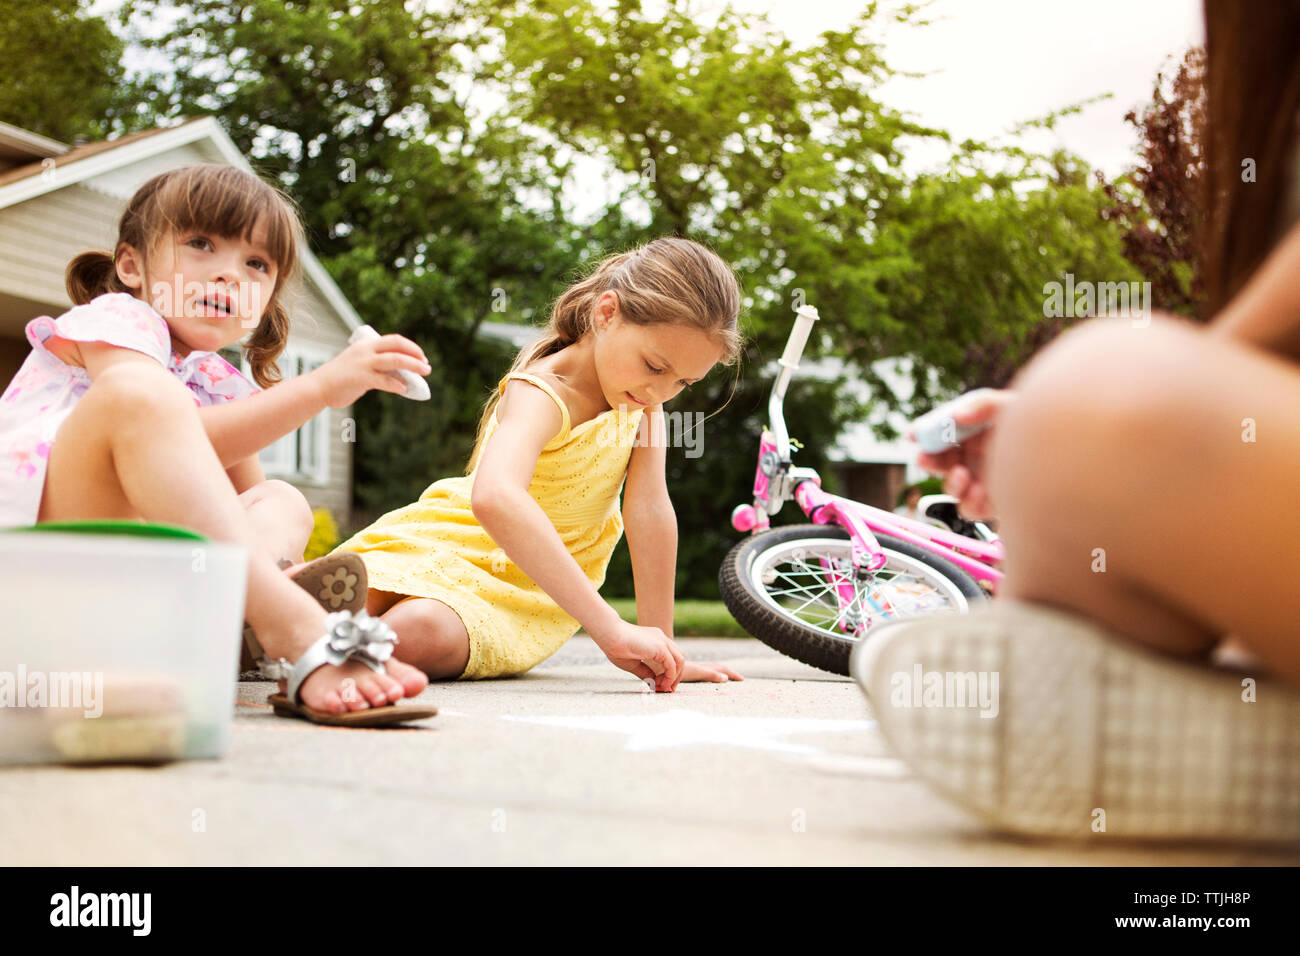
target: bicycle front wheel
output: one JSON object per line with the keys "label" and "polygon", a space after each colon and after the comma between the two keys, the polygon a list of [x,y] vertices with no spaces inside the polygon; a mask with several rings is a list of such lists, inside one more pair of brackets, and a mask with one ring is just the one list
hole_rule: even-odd
{"label": "bicycle front wheel", "polygon": [[927,550],[888,535],[875,535],[887,560],[883,567],[859,580],[855,578],[849,534],[843,528],[827,525],[796,525],[775,529],[740,541],[725,558],[719,576],[720,593],[729,611],[747,632],[783,654],[820,669],[847,676],[851,649],[875,627],[888,621],[938,612],[964,612],[987,599],[975,579],[951,562]]}

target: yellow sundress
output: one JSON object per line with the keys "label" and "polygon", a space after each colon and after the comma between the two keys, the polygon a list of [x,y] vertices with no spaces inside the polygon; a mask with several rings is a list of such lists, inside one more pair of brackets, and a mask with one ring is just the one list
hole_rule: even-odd
{"label": "yellow sundress", "polygon": [[[362,555],[371,587],[399,594],[437,599],[457,612],[469,635],[470,653],[462,680],[521,674],[556,652],[581,625],[563,610],[512,561],[479,524],[470,507],[473,474],[443,479],[429,486],[416,502],[386,514],[338,547]],[[568,407],[549,383],[530,373],[511,373],[497,385],[500,394],[512,378],[526,381],[545,391],[560,407],[562,428],[541,452],[529,489],[592,584],[599,589],[623,527],[619,498],[643,411],[623,412],[612,408],[572,429]],[[498,425],[494,409],[481,442],[489,441]]]}

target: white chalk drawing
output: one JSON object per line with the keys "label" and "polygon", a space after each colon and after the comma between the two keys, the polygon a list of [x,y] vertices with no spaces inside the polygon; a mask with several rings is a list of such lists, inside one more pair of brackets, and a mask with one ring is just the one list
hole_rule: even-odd
{"label": "white chalk drawing", "polygon": [[873,720],[719,717],[692,711],[676,709],[653,715],[501,716],[505,720],[542,725],[627,735],[625,750],[640,751],[699,745],[719,745],[797,754],[813,755],[823,753],[819,748],[782,739],[793,735],[859,732],[875,728],[878,724]]}

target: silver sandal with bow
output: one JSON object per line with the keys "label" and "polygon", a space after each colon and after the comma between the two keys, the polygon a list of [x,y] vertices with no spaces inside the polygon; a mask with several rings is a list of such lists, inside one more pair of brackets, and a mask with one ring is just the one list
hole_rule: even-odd
{"label": "silver sandal with bow", "polygon": [[437,708],[432,706],[388,705],[341,713],[332,713],[311,708],[302,702],[299,694],[301,686],[309,676],[321,667],[331,665],[337,666],[354,659],[378,673],[386,673],[385,662],[391,657],[398,638],[388,624],[362,610],[355,613],[345,610],[329,614],[326,618],[326,633],[306,650],[293,665],[284,659],[260,658],[259,668],[264,678],[287,681],[287,694],[271,694],[268,700],[277,716],[298,717],[319,724],[355,727],[390,726],[437,715]]}

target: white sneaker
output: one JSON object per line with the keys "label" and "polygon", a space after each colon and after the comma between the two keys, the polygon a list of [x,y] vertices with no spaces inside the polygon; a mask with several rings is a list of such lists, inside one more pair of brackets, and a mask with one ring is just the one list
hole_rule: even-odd
{"label": "white sneaker", "polygon": [[1300,691],[1278,680],[1219,670],[1151,652],[1113,636],[1088,621],[1045,607],[1001,600],[966,614],[909,619],[882,628],[853,650],[849,671],[866,694],[888,742],[924,781],[998,830],[1043,836],[1269,840],[1300,840]]}

